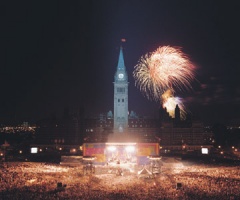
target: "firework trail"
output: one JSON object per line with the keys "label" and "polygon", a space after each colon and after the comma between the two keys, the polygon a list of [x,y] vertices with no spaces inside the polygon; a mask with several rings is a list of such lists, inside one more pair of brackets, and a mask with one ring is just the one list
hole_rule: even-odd
{"label": "firework trail", "polygon": [[185,119],[186,118],[186,114],[187,114],[185,110],[186,110],[184,104],[183,106],[182,99],[179,97],[175,97],[173,96],[173,92],[170,90],[168,90],[162,94],[163,108],[166,108],[168,113],[169,113],[169,114],[173,119],[175,116],[175,111],[176,105],[178,105],[180,109],[180,115],[181,119]]}
{"label": "firework trail", "polygon": [[137,65],[134,67],[133,76],[135,80],[135,84],[140,90],[143,94],[147,96],[147,98],[152,99],[158,101],[160,100],[162,95],[166,90],[170,89],[174,91],[177,89],[181,90],[193,88],[191,86],[191,82],[194,78],[194,74],[193,72],[195,68],[189,59],[187,55],[182,52],[180,47],[163,46],[158,48],[157,50],[152,53],[149,53],[141,57]]}

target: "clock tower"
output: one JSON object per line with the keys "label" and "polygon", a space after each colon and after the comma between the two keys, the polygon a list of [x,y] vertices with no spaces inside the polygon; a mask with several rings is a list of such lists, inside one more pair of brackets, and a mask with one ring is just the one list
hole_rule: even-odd
{"label": "clock tower", "polygon": [[120,47],[120,51],[118,63],[116,71],[114,78],[114,127],[114,132],[119,133],[124,132],[128,127],[128,79],[123,56],[123,51],[122,47]]}

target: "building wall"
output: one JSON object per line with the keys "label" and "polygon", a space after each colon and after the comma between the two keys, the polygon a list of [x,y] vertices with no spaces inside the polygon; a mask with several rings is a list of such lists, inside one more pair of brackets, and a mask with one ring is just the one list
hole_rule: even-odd
{"label": "building wall", "polygon": [[[128,127],[128,83],[124,81],[125,82],[119,83],[115,82],[114,85],[114,129],[118,129],[121,125],[123,129],[127,129]],[[123,92],[121,92],[120,93],[119,88],[123,89]]]}
{"label": "building wall", "polygon": [[208,134],[204,132],[204,127],[202,123],[200,122],[193,122],[191,126],[189,127],[178,127],[174,126],[173,122],[166,122],[162,124],[162,128],[161,126],[159,132],[159,136],[161,139],[161,145],[180,145],[184,144],[191,145],[201,145],[208,144],[206,140],[207,135]]}
{"label": "building wall", "polygon": [[83,131],[82,133],[83,127],[83,123],[81,119],[80,118],[72,117],[68,117],[70,118],[60,119],[50,119],[42,120],[42,121],[38,123],[36,130],[36,138],[35,143],[42,144],[80,144],[83,138]]}

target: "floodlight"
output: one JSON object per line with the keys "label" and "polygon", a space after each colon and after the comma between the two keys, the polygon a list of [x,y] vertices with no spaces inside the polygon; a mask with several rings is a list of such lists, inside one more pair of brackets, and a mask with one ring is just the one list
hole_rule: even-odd
{"label": "floodlight", "polygon": [[38,153],[38,148],[36,147],[32,147],[31,149],[31,153]]}
{"label": "floodlight", "polygon": [[202,154],[208,154],[208,148],[202,148],[201,150]]}
{"label": "floodlight", "polygon": [[126,148],[125,148],[127,152],[134,152],[135,151],[135,147],[133,146],[126,146]]}
{"label": "floodlight", "polygon": [[116,150],[116,146],[109,146],[106,148],[110,151],[115,151]]}

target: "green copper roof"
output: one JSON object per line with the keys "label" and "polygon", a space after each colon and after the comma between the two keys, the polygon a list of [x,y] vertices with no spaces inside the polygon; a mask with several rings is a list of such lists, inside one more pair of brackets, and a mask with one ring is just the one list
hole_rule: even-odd
{"label": "green copper roof", "polygon": [[119,57],[118,64],[117,68],[121,70],[125,70],[125,66],[124,62],[123,53],[122,47],[120,47],[120,52]]}

